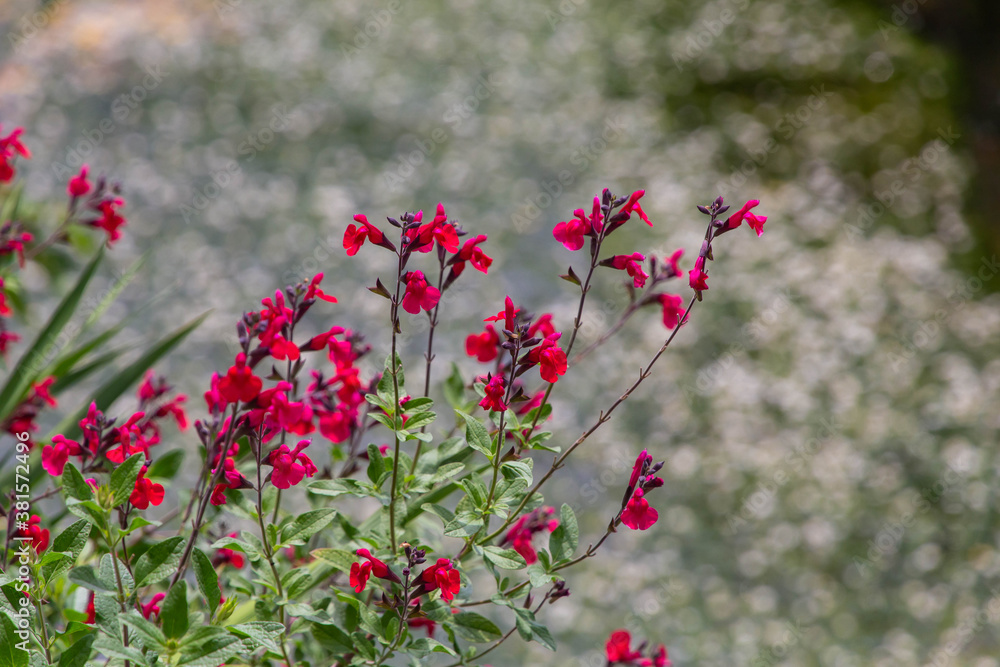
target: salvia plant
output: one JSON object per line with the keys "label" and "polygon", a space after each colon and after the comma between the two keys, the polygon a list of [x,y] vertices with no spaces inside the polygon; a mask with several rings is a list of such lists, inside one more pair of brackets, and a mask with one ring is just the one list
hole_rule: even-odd
{"label": "salvia plant", "polygon": [[[375,350],[358,331],[330,323],[338,311],[319,274],[278,290],[240,318],[234,329],[239,348],[231,366],[205,378],[204,404],[196,408],[149,368],[201,321],[192,321],[127,361],[112,341],[125,323],[98,332],[97,321],[139,267],[128,270],[85,317],[80,314],[81,297],[104,252],[99,248],[31,344],[11,364],[0,393],[5,531],[0,584],[0,665],[299,665],[478,664],[512,636],[555,650],[543,608],[571,594],[573,565],[599,556],[601,546],[621,529],[647,531],[657,524],[656,494],[662,462],[645,449],[637,454],[627,485],[604,498],[605,533],[581,537],[573,509],[547,505],[545,485],[646,379],[705,293],[716,238],[746,223],[760,236],[766,218],[754,214],[755,199],[730,215],[721,197],[697,210],[706,216],[705,237],[690,270],[681,269],[682,250],[664,258],[607,254],[604,246],[610,235],[634,219],[653,226],[640,203],[645,191],[619,196],[606,189],[551,232],[570,251],[586,250],[562,277],[579,296],[575,320],[563,323],[512,296],[484,311],[480,302],[466,303],[460,313],[442,313],[442,294],[456,283],[492,269],[486,235],[462,228],[439,203],[433,216],[408,212],[375,225],[360,213],[345,229],[345,254],[389,253],[395,273],[371,277],[373,298],[385,298],[384,349]],[[23,342],[11,317],[26,306],[18,269],[52,251],[87,247],[88,227],[103,230],[110,248],[125,225],[119,186],[101,178],[92,184],[86,165],[67,184],[68,206],[60,213],[26,206],[15,182],[17,160],[31,157],[16,131],[0,139],[0,192],[4,197],[0,250],[0,353],[11,358]],[[554,397],[584,360],[648,305],[662,317],[666,338],[631,385],[620,388],[579,437],[547,431]],[[574,349],[593,284],[609,271],[625,271],[628,299],[617,322],[585,350]],[[434,330],[443,316],[470,318],[465,352],[480,368],[473,376],[437,367]],[[620,629],[605,644],[608,665],[669,666],[665,638],[641,640]],[[39,435],[38,414],[57,409],[60,393],[105,378],[47,437]],[[400,311],[428,318],[426,350],[422,358],[404,358]],[[375,375],[365,375],[358,360],[373,353],[386,358]],[[115,399],[135,389],[138,410],[115,412]],[[667,290],[687,278],[688,298]],[[172,507],[163,506],[170,485],[180,500]],[[34,242],[49,218],[55,231]],[[322,470],[311,458],[324,449]],[[169,450],[164,440],[188,443]]]}

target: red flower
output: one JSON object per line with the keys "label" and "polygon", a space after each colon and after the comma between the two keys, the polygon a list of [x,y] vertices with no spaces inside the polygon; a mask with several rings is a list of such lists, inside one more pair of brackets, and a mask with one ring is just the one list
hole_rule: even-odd
{"label": "red flower", "polygon": [[39,516],[32,514],[29,519],[27,529],[18,530],[18,536],[29,538],[31,546],[39,553],[43,552],[49,544],[50,532],[48,529],[44,529],[39,525],[41,520]]}
{"label": "red flower", "polygon": [[552,383],[556,382],[560,376],[565,374],[568,368],[568,362],[565,352],[555,344],[562,334],[557,332],[549,335],[537,346],[531,349],[526,358],[528,362],[539,364],[540,374],[543,380]]}
{"label": "red flower", "polygon": [[0,245],[0,256],[12,253],[17,253],[19,267],[23,268],[25,264],[24,248],[25,244],[33,240],[33,235],[27,232],[21,231],[10,231],[14,229],[11,223],[5,223],[0,231],[9,234]]}
{"label": "red flower", "polygon": [[639,455],[636,460],[630,478],[628,486],[629,490],[627,494],[630,498],[631,493],[639,479],[643,468],[646,465],[647,461],[652,461],[652,457],[648,453],[648,452],[645,448]]}
{"label": "red flower", "polygon": [[324,276],[324,273],[317,273],[311,280],[304,297],[304,300],[319,298],[328,302],[337,303],[337,298],[326,294],[323,290],[318,287]]}
{"label": "red flower", "polygon": [[640,263],[645,260],[645,256],[640,253],[636,252],[631,255],[616,255],[601,264],[607,263],[612,267],[619,270],[625,270],[629,276],[633,278],[633,283],[635,288],[643,288],[649,275],[644,272]]}
{"label": "red flower", "polygon": [[[299,435],[306,435],[316,429],[312,423],[313,411],[311,407],[303,402],[290,402],[285,392],[292,387],[286,383],[279,383],[279,388],[283,384],[288,387],[272,394],[269,403],[266,422],[268,432],[263,439],[267,441],[278,431],[283,430]],[[262,403],[262,397],[269,392],[262,392],[258,398],[258,404]]]}
{"label": "red flower", "polygon": [[480,406],[487,410],[502,412],[506,410],[507,406],[503,401],[505,390],[503,376],[497,375],[491,378],[485,387],[485,396],[479,403]]}
{"label": "red flower", "polygon": [[484,322],[493,322],[501,320],[504,320],[504,329],[508,331],[513,331],[515,326],[515,317],[520,311],[520,309],[514,309],[512,300],[508,295],[505,299],[505,309],[494,316],[490,317],[484,319]]}
{"label": "red flower", "polygon": [[50,389],[56,378],[50,375],[41,382],[37,383],[32,386],[32,392],[27,400],[32,401],[39,399],[43,401],[52,407],[56,407],[57,403],[56,399],[50,395]]}
{"label": "red flower", "polygon": [[355,221],[361,223],[360,227],[357,227],[353,224],[349,224],[345,233],[343,241],[343,245],[346,250],[348,256],[352,256],[356,254],[362,245],[368,240],[377,245],[383,244],[384,238],[383,233],[370,223],[369,223],[365,215],[358,214],[353,217]]}
{"label": "red flower", "polygon": [[757,216],[749,211],[760,204],[759,200],[749,200],[742,208],[727,219],[726,230],[738,228],[745,218],[749,226],[757,233],[758,238],[763,234],[763,226],[767,219],[767,216]]}
{"label": "red flower", "polygon": [[668,257],[664,259],[665,264],[670,267],[675,277],[683,275],[683,273],[678,264],[680,257],[684,254],[684,249],[678,249]]}
{"label": "red flower", "polygon": [[[141,428],[136,424],[145,417],[145,412],[135,412],[124,425],[116,430],[116,436],[119,446],[106,452],[107,458],[114,463],[121,463],[131,455],[141,452],[148,452],[149,443],[144,439]],[[136,440],[133,445],[133,435]]]}
{"label": "red flower", "polygon": [[119,228],[125,225],[127,221],[123,216],[119,215],[116,209],[120,207],[124,206],[124,201],[119,198],[101,200],[94,208],[101,213],[101,217],[88,222],[91,226],[103,229],[108,234],[107,244],[109,248],[112,243],[120,239],[121,235]]}
{"label": "red flower", "polygon": [[429,567],[422,572],[421,576],[427,593],[440,587],[442,600],[451,601],[459,591],[461,586],[460,574],[452,565],[451,561],[446,558],[439,558],[435,565]]}
{"label": "red flower", "polygon": [[639,199],[645,194],[645,190],[637,190],[631,194],[629,198],[621,210],[621,213],[629,215],[634,211],[638,214],[640,218],[650,226],[652,226],[652,224],[638,202]]}
{"label": "red flower", "polygon": [[0,138],[0,182],[8,182],[12,180],[15,174],[13,166],[13,162],[16,153],[21,155],[27,159],[31,157],[30,151],[21,143],[19,136],[23,132],[23,128],[19,127],[13,130],[6,138]]}
{"label": "red flower", "polygon": [[21,338],[18,334],[6,331],[7,330],[0,330],[0,355],[6,356],[8,344],[19,341]]}
{"label": "red flower", "polygon": [[545,313],[532,323],[529,327],[527,334],[529,338],[534,337],[537,335],[544,338],[556,333],[556,331],[552,323],[552,313]]}
{"label": "red flower", "polygon": [[[218,483],[214,489],[210,499],[211,504],[217,506],[226,504],[225,489],[252,488],[250,484],[240,472],[236,468],[234,458],[228,457],[224,460],[222,476],[224,481]],[[211,474],[215,475],[216,471],[214,468]]]}
{"label": "red flower", "polygon": [[91,591],[90,593],[86,610],[87,617],[84,623],[92,625],[96,623],[95,592]]}
{"label": "red flower", "polygon": [[319,432],[336,444],[345,441],[351,436],[351,430],[354,425],[354,418],[352,412],[339,410],[332,412],[320,415],[319,422]]}
{"label": "red flower", "polygon": [[682,297],[678,295],[666,294],[660,294],[656,297],[662,307],[663,322],[667,329],[672,330],[680,323],[686,323],[687,317],[684,322],[680,322],[680,318],[685,314],[684,302]]}
{"label": "red flower", "polygon": [[67,189],[68,194],[71,198],[75,199],[88,193],[91,189],[91,185],[87,179],[88,168],[88,164],[83,164],[78,175],[71,178],[68,184]]}
{"label": "red flower", "polygon": [[584,243],[585,237],[591,230],[591,226],[587,221],[584,213],[582,209],[577,209],[574,214],[578,217],[568,221],[559,222],[555,227],[553,231],[554,238],[565,246],[568,250],[575,251],[583,247]]}
{"label": "red flower", "polygon": [[273,338],[270,347],[270,353],[272,357],[278,360],[284,360],[288,359],[294,361],[299,359],[300,355],[300,351],[297,345],[293,342],[287,340],[283,337],[279,335]]}
{"label": "red flower", "polygon": [[82,450],[79,443],[68,439],[60,434],[52,437],[52,445],[46,445],[43,449],[41,458],[43,467],[50,475],[57,476],[62,475],[69,456],[82,454]]}
{"label": "red flower", "polygon": [[142,606],[142,614],[147,620],[154,614],[159,615],[161,609],[156,604],[167,596],[163,593],[156,593],[148,604]]}
{"label": "red flower", "polygon": [[440,298],[440,291],[435,287],[428,285],[424,275],[421,271],[413,271],[404,275],[403,280],[406,284],[406,291],[402,300],[402,306],[405,311],[412,314],[417,314],[421,310],[430,311],[436,306]]}
{"label": "red flower", "polygon": [[522,556],[529,565],[537,562],[538,558],[532,543],[532,538],[535,533],[545,530],[552,532],[559,526],[558,520],[550,518],[554,510],[550,507],[543,507],[523,516],[509,529],[504,538],[504,543],[510,543],[513,549]]}
{"label": "red flower", "polygon": [[436,622],[425,616],[419,617],[411,617],[406,620],[409,628],[418,628],[422,627],[426,629],[427,635],[428,637],[432,637],[436,628]]}
{"label": "red flower", "polygon": [[446,222],[447,218],[443,204],[439,202],[436,211],[436,215],[432,221],[418,228],[414,242],[416,252],[427,252],[431,250],[435,241],[448,252],[457,253],[459,240],[458,234],[454,226]]}
{"label": "red flower", "polygon": [[458,252],[454,260],[453,271],[455,276],[460,275],[464,269],[465,261],[471,262],[474,268],[486,274],[493,261],[478,245],[486,241],[488,237],[485,235],[478,235],[475,237],[467,240]]}
{"label": "red flower", "polygon": [[630,528],[634,530],[645,530],[651,527],[658,520],[658,511],[650,506],[643,496],[645,496],[641,488],[635,490],[634,496],[630,499],[621,517],[623,523]]}
{"label": "red flower", "polygon": [[157,506],[162,503],[164,496],[164,487],[158,483],[154,483],[149,480],[145,476],[147,470],[146,466],[142,466],[133,491],[130,496],[130,501],[132,505],[141,510],[147,509],[150,504]]}
{"label": "red flower", "polygon": [[359,593],[363,591],[366,585],[370,575],[397,583],[402,583],[399,578],[385,563],[371,555],[370,551],[365,548],[357,549],[357,555],[367,560],[365,563],[353,563],[350,572],[350,585]]}
{"label": "red flower", "polygon": [[352,564],[350,571],[349,583],[354,589],[356,593],[362,592],[366,586],[372,570],[372,563],[368,562],[360,563],[356,562]]}
{"label": "red flower", "polygon": [[473,334],[466,338],[466,351],[469,356],[476,357],[479,362],[489,362],[493,360],[497,357],[500,340],[493,325],[486,325],[484,332],[477,335]]}
{"label": "red flower", "polygon": [[672,663],[668,658],[666,647],[662,644],[660,644],[656,653],[649,658],[643,659],[641,663],[640,662],[641,667],[671,667]]}
{"label": "red flower", "polygon": [[625,630],[619,630],[612,633],[606,644],[606,654],[609,663],[629,663],[642,656],[638,651],[632,651],[630,647],[631,639],[630,633]]}
{"label": "red flower", "polygon": [[3,291],[4,282],[2,277],[0,277],[0,317],[9,317],[12,313],[12,311],[6,302],[6,296]]}
{"label": "red flower", "polygon": [[100,436],[101,430],[98,424],[98,418],[103,419],[103,413],[97,409],[96,403],[92,402],[89,407],[87,415],[79,422],[79,426],[83,435],[84,442],[88,447],[92,454],[96,454],[100,443]]}
{"label": "red flower", "polygon": [[235,365],[228,370],[227,375],[219,380],[218,387],[218,392],[227,403],[234,403],[240,401],[247,403],[254,400],[259,394],[262,388],[262,380],[253,374],[252,370],[246,366],[246,353],[240,352],[235,359]]}
{"label": "red flower", "polygon": [[292,451],[283,443],[277,450],[270,452],[269,463],[275,468],[270,479],[276,488],[285,489],[298,484],[305,476],[312,477],[318,470],[309,458],[301,451],[310,444],[311,440],[300,440]]}
{"label": "red flower", "polygon": [[708,275],[704,271],[704,266],[705,258],[700,255],[695,262],[695,266],[689,273],[689,283],[691,288],[698,292],[708,290],[707,281]]}

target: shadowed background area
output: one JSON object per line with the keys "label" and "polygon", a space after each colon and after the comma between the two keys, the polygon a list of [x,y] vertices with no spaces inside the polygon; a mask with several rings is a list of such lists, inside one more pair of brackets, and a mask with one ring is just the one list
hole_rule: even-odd
{"label": "shadowed background area", "polygon": [[[762,239],[744,228],[717,241],[708,293],[648,382],[551,483],[547,500],[578,507],[583,545],[604,533],[639,449],[665,461],[665,486],[649,496],[661,519],[649,532],[615,534],[598,555],[567,577],[573,595],[542,612],[560,644],[557,654],[511,642],[490,656],[492,664],[603,665],[603,641],[619,626],[668,646],[675,665],[999,665],[1000,575],[996,506],[1000,386],[997,240],[984,212],[996,198],[996,95],[985,57],[941,26],[940,3],[748,0],[502,1],[376,0],[11,2],[0,5],[0,123],[24,126],[34,159],[20,163],[29,198],[57,200],[81,161],[124,182],[129,223],[110,260],[120,271],[149,249],[153,253],[108,320],[130,316],[129,336],[142,341],[212,308],[207,322],[158,369],[191,398],[195,419],[211,373],[232,364],[237,318],[276,288],[323,270],[326,290],[341,300],[316,320],[363,331],[375,348],[366,371],[379,367],[388,340],[384,302],[362,288],[390,275],[389,255],[366,248],[349,262],[341,246],[344,229],[358,211],[374,220],[443,203],[468,232],[489,234],[490,276],[466,275],[446,296],[438,360],[455,359],[468,377],[481,370],[464,352],[463,339],[502,306],[505,294],[571,328],[577,294],[556,276],[584,263],[552,238],[551,229],[605,187],[622,194],[642,187],[653,228],[630,224],[613,238],[614,252],[664,256],[684,247],[683,268],[690,269],[705,229],[696,208],[722,194],[731,205],[758,198],[768,221]],[[573,438],[628,384],[667,334],[652,308],[557,384],[553,427]],[[580,344],[596,341],[627,306],[620,274],[606,271],[589,301]],[[403,321],[408,368],[420,377],[427,322],[415,316]],[[38,292],[64,277],[57,267],[24,275],[26,289]],[[187,433],[164,445],[195,448],[196,438]]]}

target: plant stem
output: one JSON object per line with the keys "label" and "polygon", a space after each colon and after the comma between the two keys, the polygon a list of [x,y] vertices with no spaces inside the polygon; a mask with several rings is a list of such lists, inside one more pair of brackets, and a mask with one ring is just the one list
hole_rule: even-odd
{"label": "plant stem", "polygon": [[[425,379],[423,397],[429,397],[432,363],[435,357],[433,354],[433,344],[435,331],[438,320],[438,313],[440,306],[440,298],[433,310],[428,314],[429,320],[429,329],[427,350],[425,354],[426,363],[425,366]],[[443,252],[439,251],[439,276],[437,288],[440,295],[444,277],[444,271],[445,265]],[[418,440],[413,459],[411,463],[409,474],[413,474],[416,468],[417,462],[421,453],[423,441]],[[421,429],[421,433],[426,432],[427,423]]]}
{"label": "plant stem", "polygon": [[[258,442],[255,452],[257,472],[257,518],[261,533],[261,539],[264,549],[264,553],[270,567],[275,583],[279,601],[284,601],[285,596],[283,590],[281,579],[273,559],[273,554],[263,519],[262,500],[263,489],[262,484],[261,457],[261,443]],[[281,650],[287,667],[293,667],[287,652],[286,644],[287,629],[284,630],[281,641]],[[286,620],[284,605],[279,605],[280,621],[284,628]]]}
{"label": "plant stem", "polygon": [[405,229],[401,234],[400,246],[397,252],[398,260],[395,296],[392,300],[390,309],[391,321],[391,354],[390,359],[393,388],[393,418],[394,450],[389,509],[391,553],[395,556],[397,549],[395,518],[395,511],[399,464],[400,442],[398,431],[396,425],[401,422],[399,399],[399,391],[397,359],[397,322],[400,299],[400,291],[402,280],[402,271],[404,267],[403,256],[405,249]]}
{"label": "plant stem", "polygon": [[41,595],[39,594],[36,598],[35,603],[39,619],[41,633],[44,651],[47,663],[51,665],[52,661],[49,645],[46,623],[41,604]]}
{"label": "plant stem", "polygon": [[[122,581],[118,561],[116,543],[112,542],[109,534],[105,534],[105,539],[111,552],[113,565],[119,597],[120,609],[122,613],[126,612],[124,587]],[[129,643],[127,626],[123,624],[122,628],[123,640],[123,646],[128,647]],[[125,667],[130,667],[130,661],[126,660]]]}

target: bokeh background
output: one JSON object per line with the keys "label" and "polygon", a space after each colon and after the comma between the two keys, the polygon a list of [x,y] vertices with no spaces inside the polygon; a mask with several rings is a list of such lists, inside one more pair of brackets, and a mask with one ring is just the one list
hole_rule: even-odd
{"label": "bokeh background", "polygon": [[[460,343],[509,294],[569,328],[576,305],[572,287],[556,278],[575,257],[550,237],[552,227],[606,186],[623,194],[642,187],[653,228],[633,224],[615,236],[616,251],[663,255],[684,247],[689,269],[705,228],[694,207],[722,193],[733,205],[757,197],[769,221],[760,240],[744,228],[719,240],[707,297],[648,382],[550,485],[548,502],[578,507],[584,542],[603,533],[638,449],[665,460],[665,486],[650,497],[661,520],[646,533],[622,532],[568,578],[573,595],[543,612],[560,644],[556,654],[512,641],[491,656],[493,665],[603,665],[603,639],[620,626],[668,647],[675,665],[1000,666],[1000,567],[997,504],[1000,395],[997,204],[997,67],[994,2],[782,0],[501,0],[484,4],[461,0],[120,0],[7,0],[0,5],[0,123],[24,126],[34,159],[21,165],[29,198],[56,200],[81,161],[124,182],[129,223],[102,279],[107,284],[144,252],[154,252],[109,319],[130,317],[127,338],[143,342],[210,308],[210,319],[159,370],[196,398],[233,357],[235,319],[276,288],[322,269],[339,302],[327,322],[369,332],[370,343],[384,351],[383,303],[362,287],[391,271],[377,251],[346,261],[339,241],[354,212],[376,219],[441,203],[473,233],[486,233],[496,262],[489,277],[465,276],[449,294],[440,358],[452,356],[469,375],[477,370]],[[652,309],[558,385],[553,426],[575,434],[629,381],[666,335]],[[580,336],[595,340],[621,313],[626,296],[611,271],[601,276]],[[416,317],[404,323],[411,364],[418,364],[426,325]],[[27,273],[26,288],[39,294],[63,279],[58,269]],[[167,444],[195,447],[187,434]]]}

